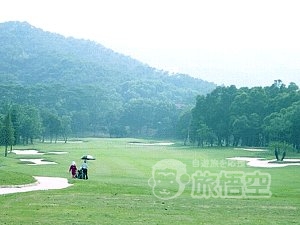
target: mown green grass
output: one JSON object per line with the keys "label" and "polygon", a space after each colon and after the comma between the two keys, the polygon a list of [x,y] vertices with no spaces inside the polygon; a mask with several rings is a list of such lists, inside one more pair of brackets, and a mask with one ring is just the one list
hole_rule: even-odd
{"label": "mown green grass", "polygon": [[[203,149],[191,147],[185,147],[178,144],[171,146],[141,146],[128,144],[132,141],[146,141],[144,140],[122,139],[86,139],[81,143],[36,144],[32,146],[18,146],[18,148],[31,149],[37,149],[44,152],[55,151],[66,151],[70,153],[63,155],[48,154],[41,156],[25,156],[29,158],[43,158],[50,161],[56,161],[57,165],[47,165],[31,166],[19,163],[19,159],[24,157],[19,155],[9,154],[8,158],[0,158],[1,184],[19,181],[22,183],[31,182],[32,176],[51,176],[66,177],[74,185],[66,189],[19,193],[0,196],[1,208],[0,212],[1,224],[232,224],[300,224],[299,210],[300,206],[300,166],[294,166],[279,168],[256,168],[236,166],[230,166],[222,167],[216,164],[197,167],[193,162],[197,159],[200,163],[223,162],[227,157],[242,156],[249,156],[258,157],[267,153],[249,152],[226,148],[214,149]],[[198,170],[207,171],[219,174],[220,170],[235,171],[241,171],[248,173],[258,170],[270,174],[272,179],[271,188],[272,198],[243,198],[239,199],[227,198],[219,198],[197,199],[192,197],[192,183],[187,184],[183,193],[175,199],[165,200],[155,197],[148,182],[152,172],[152,166],[162,159],[176,159],[187,165],[187,174],[191,175]],[[80,157],[85,154],[90,154],[96,157],[96,161],[89,161],[89,180],[77,180],[71,179],[67,169],[74,159],[80,166]],[[8,173],[12,179],[7,178],[3,179]],[[273,157],[271,152],[268,157]]]}

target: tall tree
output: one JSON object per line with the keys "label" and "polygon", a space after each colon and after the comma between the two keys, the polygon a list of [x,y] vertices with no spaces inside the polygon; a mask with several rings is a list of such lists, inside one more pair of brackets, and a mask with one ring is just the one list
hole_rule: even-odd
{"label": "tall tree", "polygon": [[14,131],[10,113],[9,113],[5,116],[4,121],[4,125],[2,134],[3,136],[3,140],[5,147],[5,157],[7,157],[8,151],[8,145],[12,151],[12,146],[14,142]]}
{"label": "tall tree", "polygon": [[32,145],[34,139],[40,137],[42,129],[42,124],[40,116],[40,112],[36,107],[27,105],[21,107],[20,120],[20,136],[22,137],[23,143],[24,144],[25,144],[31,143]]}

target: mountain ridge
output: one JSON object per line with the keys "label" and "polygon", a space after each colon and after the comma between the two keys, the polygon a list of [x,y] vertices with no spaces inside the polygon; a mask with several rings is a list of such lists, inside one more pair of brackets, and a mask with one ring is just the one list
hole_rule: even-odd
{"label": "mountain ridge", "polygon": [[[45,31],[35,27],[26,22],[13,21],[13,22],[0,23],[0,40],[1,46],[7,46],[7,43],[11,44],[6,49],[0,48],[0,53],[9,52],[11,56],[7,58],[2,57],[2,64],[6,61],[6,67],[2,65],[0,68],[9,68],[12,62],[24,67],[24,63],[31,63],[31,70],[33,67],[31,62],[39,59],[45,61],[52,60],[46,57],[49,53],[57,54],[62,59],[53,62],[61,70],[56,70],[57,74],[65,75],[66,71],[63,69],[61,64],[67,64],[74,67],[79,71],[92,74],[96,72],[98,76],[105,77],[105,72],[109,71],[115,75],[113,76],[123,75],[130,75],[135,74],[141,76],[138,78],[146,78],[161,77],[165,78],[172,75],[165,71],[160,71],[128,56],[123,55],[105,47],[98,43],[88,40],[80,39],[76,39],[72,37],[65,37],[62,35]],[[182,76],[189,79],[193,82],[207,84],[212,90],[215,86],[213,83],[193,78],[185,74],[176,74],[175,77]],[[77,63],[85,66],[87,68],[76,68]],[[41,75],[38,78],[45,74],[46,71],[40,70]],[[23,84],[26,84],[26,80],[23,80]],[[91,67],[96,69],[92,71]],[[10,62],[7,62],[9,58]]]}

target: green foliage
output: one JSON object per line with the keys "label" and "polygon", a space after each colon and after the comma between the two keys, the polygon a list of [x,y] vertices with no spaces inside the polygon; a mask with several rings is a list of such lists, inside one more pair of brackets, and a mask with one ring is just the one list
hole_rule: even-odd
{"label": "green foliage", "polygon": [[274,141],[287,143],[295,148],[300,149],[300,141],[299,137],[300,123],[299,117],[300,113],[300,93],[297,85],[292,83],[287,87],[280,81],[276,80],[274,84],[269,87],[263,87],[243,88],[237,89],[233,86],[227,87],[218,87],[205,97],[199,95],[196,105],[192,111],[192,122],[190,126],[191,130],[192,140],[203,143],[203,141],[211,143],[211,138],[208,138],[207,134],[199,131],[203,130],[203,127],[207,126],[215,136],[213,143],[218,145],[247,146],[267,146]]}
{"label": "green foliage", "polygon": [[[2,107],[6,105],[15,105],[15,122],[14,126],[17,131],[16,140],[19,144],[21,135],[29,143],[31,138],[42,137],[53,139],[61,136],[65,139],[69,136],[83,136],[92,135],[96,136],[121,135],[141,135],[143,130],[148,130],[144,135],[170,136],[174,134],[174,129],[181,111],[192,106],[197,95],[207,94],[215,88],[214,84],[182,74],[171,74],[151,67],[131,58],[115,52],[95,42],[65,37],[38,29],[25,22],[9,22],[0,24],[0,111],[4,111]],[[24,108],[29,108],[35,111],[32,119]],[[135,107],[139,112],[135,112],[129,107]],[[142,101],[145,103],[137,105],[136,101]],[[34,124],[29,127],[29,122]],[[139,121],[134,121],[136,117]]]}
{"label": "green foliage", "polygon": [[289,152],[293,152],[294,150],[293,146],[292,145],[285,142],[281,142],[273,141],[269,143],[268,149],[273,150],[276,148],[279,149],[280,152],[278,153],[282,153],[284,151]]}

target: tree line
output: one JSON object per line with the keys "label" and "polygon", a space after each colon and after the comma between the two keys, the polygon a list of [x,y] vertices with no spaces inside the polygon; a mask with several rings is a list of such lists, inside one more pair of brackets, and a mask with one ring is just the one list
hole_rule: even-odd
{"label": "tree line", "polygon": [[[70,138],[74,138],[90,136],[99,137],[158,137],[165,138],[174,136],[175,126],[182,108],[188,106],[177,105],[172,101],[169,100],[174,93],[164,91],[158,96],[151,94],[150,89],[157,93],[155,85],[151,86],[148,83],[146,89],[141,81],[138,88],[134,84],[123,89],[123,96],[116,92],[95,86],[68,87],[61,85],[37,85],[33,86],[11,85],[0,85],[0,90],[2,94],[0,98],[0,145],[11,146],[18,144],[30,144],[37,140],[54,142],[59,139],[66,141]],[[174,98],[182,98],[178,94]],[[145,93],[140,92],[149,92],[147,98]]]}
{"label": "tree line", "polygon": [[300,95],[299,88],[295,83],[291,83],[287,86],[277,79],[271,86],[264,87],[242,88],[219,86],[209,94],[197,96],[196,103],[192,109],[184,108],[164,100],[137,97],[129,99],[125,104],[120,97],[117,97],[97,88],[71,90],[61,87],[56,92],[38,87],[39,94],[32,89],[30,94],[20,95],[16,98],[9,97],[9,90],[1,97],[0,118],[0,144],[8,147],[17,144],[28,144],[37,139],[42,141],[46,139],[54,142],[60,139],[66,141],[71,137],[97,136],[120,137],[147,137],[176,138],[191,142],[199,146],[209,145],[214,146],[249,146],[258,147],[267,146],[274,142],[286,143],[298,149],[300,148]]}
{"label": "tree line", "polygon": [[205,96],[198,96],[195,107],[190,111],[188,111],[181,116],[178,128],[179,135],[187,141],[188,140],[200,146],[208,145],[227,146],[249,146],[258,147],[267,146],[274,142],[279,142],[291,145],[296,149],[300,149],[300,95],[299,88],[295,83],[291,83],[287,86],[280,80],[275,80],[272,86],[247,88],[248,87],[237,88],[233,86],[226,87],[220,86],[210,93]]}

